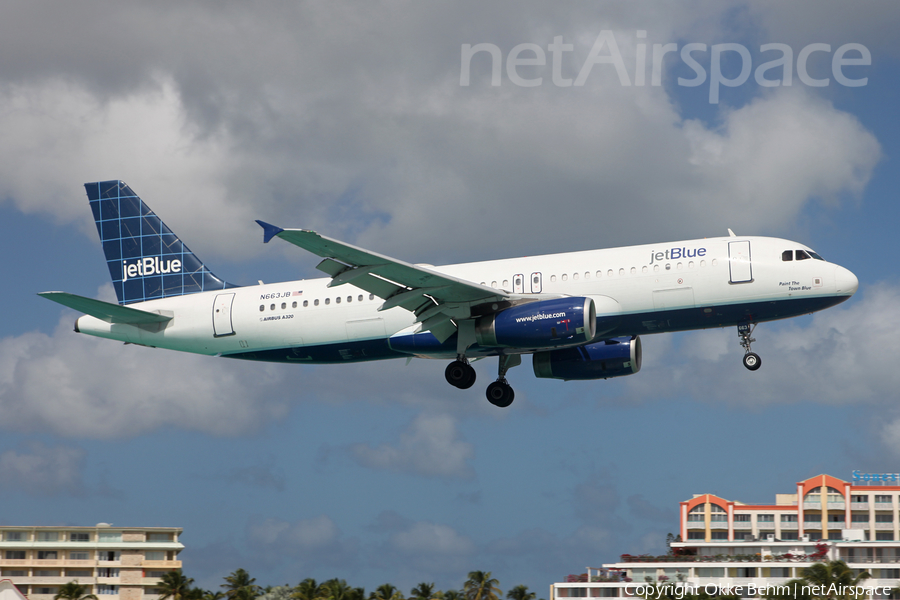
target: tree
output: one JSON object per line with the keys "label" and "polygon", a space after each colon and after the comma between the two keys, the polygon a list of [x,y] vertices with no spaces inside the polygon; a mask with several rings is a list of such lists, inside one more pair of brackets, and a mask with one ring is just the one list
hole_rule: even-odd
{"label": "tree", "polygon": [[380,586],[373,592],[369,595],[369,600],[404,600],[402,592],[390,583],[385,583]]}
{"label": "tree", "polygon": [[71,582],[61,585],[58,593],[54,596],[54,600],[98,600],[96,595],[86,593],[89,589],[89,587],[78,583],[79,582],[73,580]]}
{"label": "tree", "polygon": [[498,600],[502,592],[499,587],[499,581],[491,577],[491,572],[473,571],[468,574],[468,578],[464,585],[464,593],[466,600]]}
{"label": "tree", "polygon": [[363,588],[354,588],[349,586],[345,580],[335,578],[322,583],[318,597],[325,600],[365,600],[365,593]]}
{"label": "tree", "polygon": [[185,576],[181,569],[166,572],[161,579],[159,587],[160,596],[158,600],[166,600],[170,598],[173,600],[188,600],[188,596],[192,589],[193,579]]}
{"label": "tree", "polygon": [[411,590],[409,598],[417,600],[433,600],[435,584],[422,582]]}
{"label": "tree", "polygon": [[435,595],[442,600],[464,600],[464,595],[461,591],[452,589],[441,592],[439,592]]}
{"label": "tree", "polygon": [[838,560],[834,560],[826,563],[816,563],[800,570],[800,578],[788,581],[784,586],[786,594],[776,592],[771,594],[763,595],[768,600],[782,600],[788,598],[795,600],[815,600],[838,599],[845,600],[859,597],[855,589],[861,582],[870,577],[869,573],[864,571],[855,576],[852,570],[845,562]]}
{"label": "tree", "polygon": [[292,597],[295,600],[316,600],[320,597],[321,591],[321,586],[312,578],[306,578],[297,585],[293,590]]}
{"label": "tree", "polygon": [[528,592],[528,586],[524,585],[517,585],[507,592],[506,597],[510,600],[534,600],[537,595],[533,592]]}
{"label": "tree", "polygon": [[219,586],[225,589],[225,597],[229,600],[255,600],[261,593],[261,587],[255,584],[256,579],[250,577],[248,572],[240,568],[224,578],[226,583]]}

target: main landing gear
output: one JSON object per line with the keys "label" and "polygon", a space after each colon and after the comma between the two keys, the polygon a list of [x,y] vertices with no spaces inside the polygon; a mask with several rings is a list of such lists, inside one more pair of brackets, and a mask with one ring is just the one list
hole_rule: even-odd
{"label": "main landing gear", "polygon": [[460,389],[468,389],[473,385],[476,379],[476,373],[474,369],[464,356],[459,356],[457,360],[449,364],[445,370],[445,377],[448,383]]}
{"label": "main landing gear", "polygon": [[[521,355],[506,355],[499,357],[498,378],[487,387],[486,396],[490,403],[501,408],[505,408],[511,405],[515,397],[514,391],[505,378],[506,372],[513,367],[521,364]],[[476,377],[475,371],[466,358],[461,355],[445,369],[445,379],[452,385],[460,389],[468,389],[474,384]]]}
{"label": "main landing gear", "polygon": [[740,338],[740,344],[745,350],[745,354],[742,360],[744,366],[749,370],[754,371],[760,368],[761,364],[761,359],[759,355],[751,351],[751,342],[757,341],[751,336],[757,324],[743,324],[738,326],[738,334]]}

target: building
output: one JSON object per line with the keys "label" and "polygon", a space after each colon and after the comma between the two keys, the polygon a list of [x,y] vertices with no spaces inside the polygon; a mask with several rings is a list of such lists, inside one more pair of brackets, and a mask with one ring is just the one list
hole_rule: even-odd
{"label": "building", "polygon": [[841,559],[857,572],[867,571],[872,577],[864,582],[871,598],[891,598],[891,589],[900,586],[900,474],[864,474],[854,470],[851,483],[824,474],[797,483],[795,494],[777,494],[774,504],[750,505],[709,494],[696,495],[691,499],[680,503],[680,540],[670,544],[671,553],[658,557],[622,555],[620,560],[551,586],[551,600],[576,597],[624,597],[636,595],[639,586],[649,583],[698,589],[730,591],[744,597],[757,597],[761,588],[781,585],[799,576],[802,569],[820,561]]}
{"label": "building", "polygon": [[0,526],[0,579],[8,579],[31,600],[52,600],[62,584],[77,581],[98,596],[114,596],[123,600],[155,599],[158,595],[156,587],[166,572],[182,568],[178,555],[184,547],[178,539],[183,529],[170,527],[122,528],[100,523],[93,527]]}

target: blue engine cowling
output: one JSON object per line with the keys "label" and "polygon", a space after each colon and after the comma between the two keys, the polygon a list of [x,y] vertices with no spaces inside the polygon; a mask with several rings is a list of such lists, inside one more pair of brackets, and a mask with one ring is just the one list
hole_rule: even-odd
{"label": "blue engine cowling", "polygon": [[583,344],[593,339],[596,331],[596,311],[593,299],[582,297],[567,297],[527,303],[511,307],[494,314],[479,318],[476,324],[476,338],[479,345],[486,347],[507,347],[527,349],[556,348]]}
{"label": "blue engine cowling", "polygon": [[636,373],[641,369],[642,354],[640,337],[632,337],[614,338],[600,342],[574,347],[533,353],[533,369],[536,377],[569,380],[591,380],[622,376]]}

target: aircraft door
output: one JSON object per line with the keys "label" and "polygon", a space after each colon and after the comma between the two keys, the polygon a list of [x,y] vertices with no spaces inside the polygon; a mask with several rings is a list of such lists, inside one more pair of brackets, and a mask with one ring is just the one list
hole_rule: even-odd
{"label": "aircraft door", "polygon": [[219,294],[215,297],[213,311],[213,319],[214,337],[219,337],[235,335],[232,323],[232,306],[235,293],[227,293],[225,294]]}
{"label": "aircraft door", "polygon": [[730,283],[740,283],[753,282],[750,244],[750,240],[746,241],[739,241],[729,242],[729,257]]}
{"label": "aircraft door", "polygon": [[524,294],[524,274],[517,274],[513,276],[514,287],[513,292],[517,294]]}
{"label": "aircraft door", "polygon": [[540,272],[536,272],[531,274],[531,293],[541,293],[542,289],[542,276]]}

